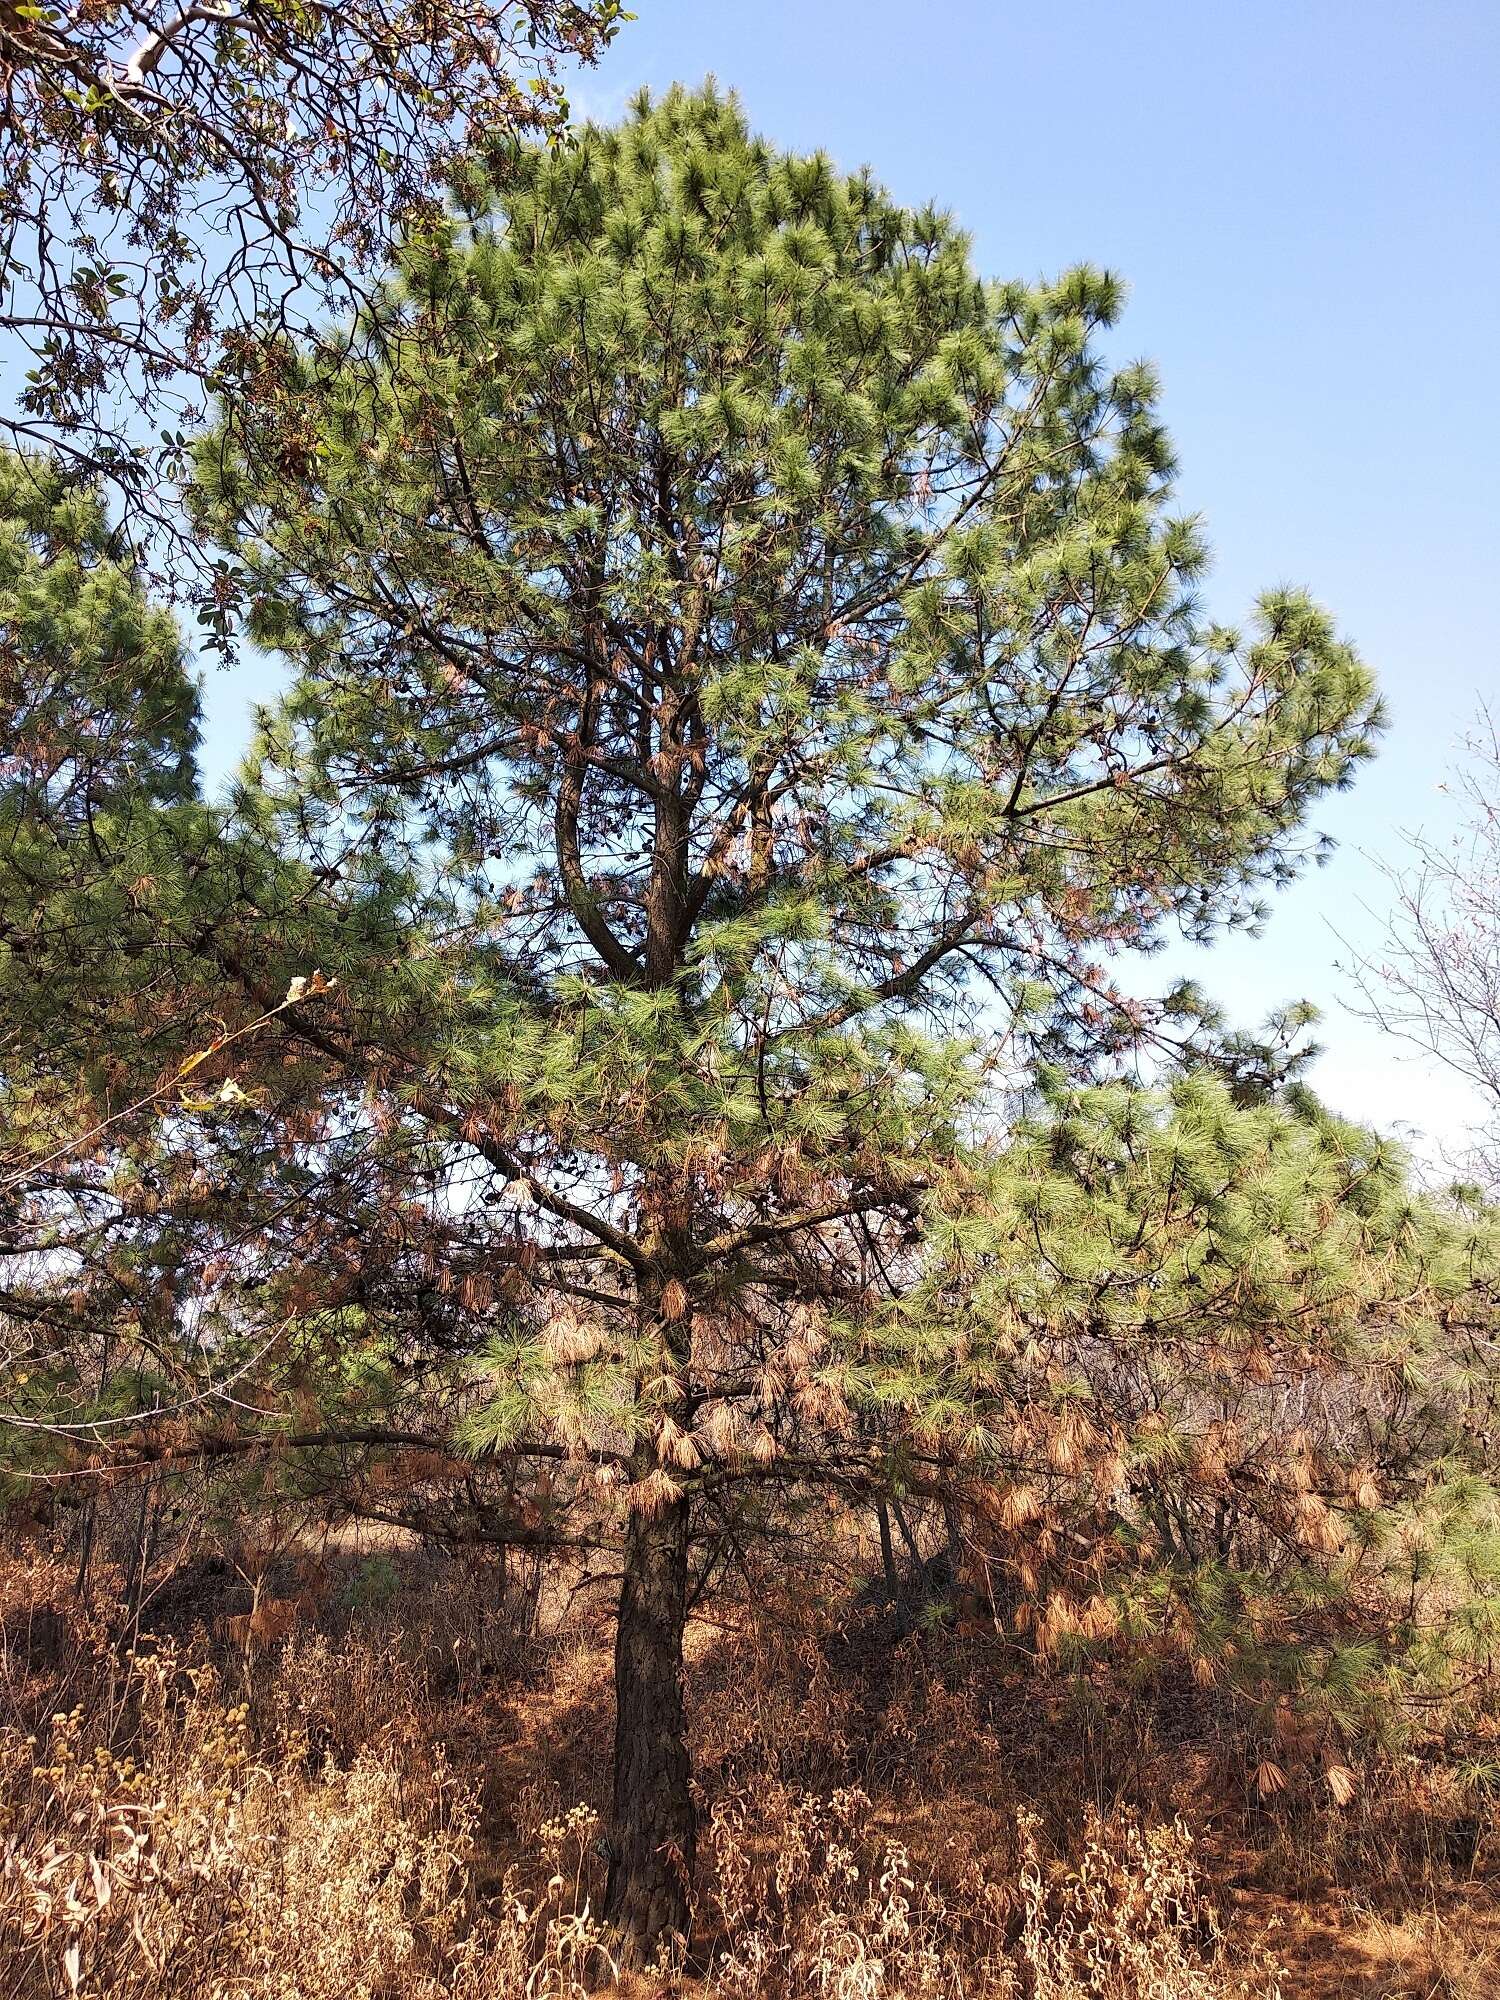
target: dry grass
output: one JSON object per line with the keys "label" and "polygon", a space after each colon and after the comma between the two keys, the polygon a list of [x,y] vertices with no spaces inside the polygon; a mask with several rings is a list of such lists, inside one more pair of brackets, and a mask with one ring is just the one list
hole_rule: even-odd
{"label": "dry grass", "polygon": [[[591,1913],[597,1896],[596,1811],[587,1804],[539,1818],[487,1897],[475,1893],[482,1813],[478,1774],[458,1774],[441,1746],[420,1675],[391,1653],[316,1639],[286,1647],[247,1703],[208,1664],[188,1664],[172,1645],[124,1663],[105,1703],[54,1714],[42,1735],[0,1732],[5,1853],[0,1882],[0,1987],[7,1995],[182,2000],[490,2000],[581,1994],[609,1972],[607,1941]],[[728,2000],[819,1995],[829,2000],[985,1995],[1051,2000],[1207,2000],[1231,1991],[1182,1828],[1145,1829],[1129,1818],[1093,1822],[1076,1868],[1048,1872],[1034,1830],[1022,1822],[1004,1853],[969,1852],[948,1883],[883,1828],[872,1800],[854,1787],[825,1794],[774,1781],[718,1796],[708,1810],[700,1921],[710,1952],[691,1983]],[[684,1983],[684,1969],[664,1968],[660,1986]],[[114,1743],[93,1739],[112,1718]]]}
{"label": "dry grass", "polygon": [[[878,2000],[883,1994],[942,2000],[984,1995],[999,2000],[1209,2000],[1253,1989],[1226,1972],[1216,1922],[1202,1892],[1187,1833],[1181,1825],[1144,1828],[1127,1813],[1108,1821],[1091,1814],[1075,1865],[1047,1872],[1033,1822],[1023,1817],[1016,1830],[1020,1865],[1001,1868],[972,1853],[947,1886],[926,1870],[904,1842],[877,1832],[871,1799],[854,1789],[824,1797],[772,1789],[717,1800],[710,1821],[714,1915],[723,1942],[709,1982],[727,2000],[796,2000],[814,1994],[833,2000]],[[1271,1977],[1255,1990],[1275,1991]]]}
{"label": "dry grass", "polygon": [[[424,1571],[392,1604],[332,1591],[344,1622],[293,1629],[254,1656],[224,1641],[222,1614],[121,1655],[103,1624],[58,1615],[68,1578],[40,1562],[0,1577],[5,1723],[0,1725],[0,1998],[12,2000],[517,2000],[583,1995],[610,1977],[597,1838],[609,1734],[609,1658],[589,1617],[543,1642],[518,1639],[473,1575]],[[1194,1840],[1214,1757],[1069,1731],[1068,1691],[1020,1690],[964,1642],[852,1643],[775,1611],[762,1623],[696,1625],[689,1660],[703,1824],[692,1959],[635,1988],[735,2000],[1366,2000],[1500,1993],[1500,1954],[1490,1933],[1434,1897],[1454,1825],[1485,1813],[1448,1773],[1414,1767],[1336,1820],[1287,1818]],[[1350,1908],[1339,1883],[1392,1890]],[[1265,1887],[1237,1898],[1229,1880],[1253,1869]],[[1481,1875],[1490,1837],[1482,1830],[1465,1865]],[[1393,1891],[1420,1882],[1414,1913]]]}
{"label": "dry grass", "polygon": [[1500,1942],[1431,1909],[1393,1918],[1373,1912],[1349,1925],[1348,1991],[1352,1996],[1380,1994],[1383,2000],[1492,2000],[1500,1990]]}

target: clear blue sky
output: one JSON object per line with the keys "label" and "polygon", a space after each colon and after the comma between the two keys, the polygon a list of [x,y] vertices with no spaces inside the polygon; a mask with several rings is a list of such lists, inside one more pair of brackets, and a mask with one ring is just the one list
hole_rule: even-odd
{"label": "clear blue sky", "polygon": [[[1413,1122],[1437,1142],[1455,1139],[1472,1105],[1464,1089],[1343,1015],[1332,924],[1369,942],[1387,891],[1365,855],[1396,855],[1401,826],[1442,825],[1441,776],[1482,695],[1500,700],[1500,642],[1491,598],[1500,580],[1500,395],[1492,378],[1500,345],[1500,14],[1496,0],[1179,0],[1078,0],[1066,7],[951,0],[634,0],[638,18],[572,93],[577,114],[612,119],[641,83],[699,82],[708,72],[740,93],[752,122],[776,142],[870,165],[899,198],[948,206],[968,230],[986,274],[1031,276],[1087,259],[1121,271],[1133,289],[1115,348],[1156,361],[1181,462],[1182,503],[1205,516],[1217,559],[1209,595],[1223,617],[1239,617],[1256,590],[1285,580],[1307,584],[1329,606],[1381,675],[1393,722],[1379,761],[1321,815],[1341,853],[1281,899],[1264,938],[1179,957],[1243,1022],[1304,994],[1326,1009],[1319,1087],[1341,1108],[1377,1123]],[[209,675],[215,763],[241,738],[247,693],[243,679]]]}

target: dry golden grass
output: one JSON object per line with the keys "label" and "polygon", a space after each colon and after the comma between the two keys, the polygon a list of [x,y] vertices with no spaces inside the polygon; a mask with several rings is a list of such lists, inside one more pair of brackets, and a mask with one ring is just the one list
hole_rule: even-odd
{"label": "dry golden grass", "polygon": [[[597,1844],[610,1730],[608,1652],[590,1615],[542,1642],[521,1640],[463,1570],[424,1573],[390,1606],[346,1605],[344,1625],[300,1623],[255,1652],[225,1642],[219,1613],[122,1657],[104,1627],[66,1611],[67,1574],[37,1561],[0,1579],[0,2000],[571,2000],[610,1981],[608,1941],[596,1919],[604,1872]],[[1440,1838],[1486,1813],[1444,1770],[1409,1767],[1338,1814],[1225,1823],[1200,1807],[1218,1780],[1213,1746],[1161,1746],[1114,1723],[1075,1727],[1074,1692],[1013,1682],[967,1640],[851,1645],[814,1621],[724,1613],[694,1625],[689,1664],[703,1817],[692,1960],[630,1984],[638,2000],[675,1992],[708,2000],[1314,2000],[1472,2000],[1500,1992],[1500,1948],[1456,1901]],[[1482,1828],[1464,1865],[1478,1881],[1493,1842]],[[1258,1870],[1254,1893],[1229,1886]]]}
{"label": "dry golden grass", "polygon": [[[125,1663],[104,1701],[54,1713],[41,1734],[0,1731],[4,1858],[0,1884],[0,1991],[27,2000],[147,2000],[529,2000],[582,1994],[609,1976],[608,1942],[592,1914],[598,1891],[597,1814],[590,1804],[541,1814],[482,1896],[480,1783],[452,1767],[419,1672],[369,1643],[333,1648],[320,1637],[286,1646],[245,1701],[209,1664],[190,1662],[171,1645]],[[699,1918],[708,1957],[694,1969],[664,1967],[657,1989],[689,1984],[728,2000],[885,2000],[992,1995],[998,2000],[1214,2000],[1233,1991],[1184,1829],[1092,1816],[1076,1865],[1061,1871],[1045,1862],[1035,1827],[1022,1819],[1003,1849],[945,1856],[949,1880],[888,1831],[870,1797],[853,1786],[822,1793],[775,1779],[720,1794],[708,1808]]]}
{"label": "dry golden grass", "polygon": [[1383,2000],[1493,2000],[1500,1991],[1500,1940],[1431,1909],[1393,1917],[1374,1912],[1351,1922],[1348,1931],[1349,1963],[1345,1990],[1351,1997],[1380,1994]]}

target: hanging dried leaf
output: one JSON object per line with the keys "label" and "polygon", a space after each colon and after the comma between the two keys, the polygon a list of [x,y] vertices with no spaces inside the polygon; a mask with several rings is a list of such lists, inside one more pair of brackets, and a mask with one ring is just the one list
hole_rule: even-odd
{"label": "hanging dried leaf", "polygon": [[1285,1790],[1288,1782],[1286,1773],[1283,1768],[1272,1760],[1264,1759],[1255,1767],[1253,1778],[1257,1792],[1262,1799],[1270,1798]]}
{"label": "hanging dried leaf", "polygon": [[1357,1790],[1357,1780],[1355,1774],[1347,1765],[1336,1763],[1325,1768],[1324,1780],[1335,1803],[1341,1807],[1350,1804]]}

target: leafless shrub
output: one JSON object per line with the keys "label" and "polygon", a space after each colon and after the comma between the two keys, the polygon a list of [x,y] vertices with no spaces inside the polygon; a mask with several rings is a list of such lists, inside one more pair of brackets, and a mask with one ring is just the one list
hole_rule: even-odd
{"label": "leafless shrub", "polygon": [[1492,1114],[1477,1144],[1475,1168],[1490,1187],[1500,1187],[1500,723],[1486,711],[1467,743],[1467,759],[1448,781],[1460,814],[1456,831],[1446,839],[1409,834],[1406,865],[1385,864],[1382,871],[1392,891],[1393,905],[1381,950],[1351,962],[1366,1017],[1382,1029],[1430,1053],[1474,1087]]}

